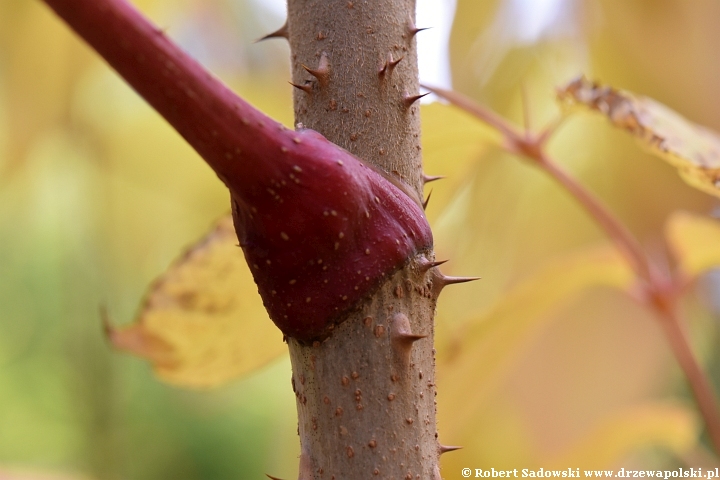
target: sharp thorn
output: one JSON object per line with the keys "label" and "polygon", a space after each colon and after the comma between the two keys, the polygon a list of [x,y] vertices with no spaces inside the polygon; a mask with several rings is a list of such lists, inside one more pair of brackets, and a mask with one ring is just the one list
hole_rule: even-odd
{"label": "sharp thorn", "polygon": [[419,268],[422,273],[426,272],[432,268],[439,266],[448,262],[450,260],[436,261],[430,261],[423,257],[422,258],[419,262]]}
{"label": "sharp thorn", "polygon": [[307,94],[311,94],[312,92],[312,88],[311,86],[306,84],[304,85],[299,85],[292,82],[287,82],[289,83],[294,87],[307,93]]}
{"label": "sharp thorn", "polygon": [[287,20],[284,25],[279,29],[256,40],[255,40],[254,44],[268,39],[275,38],[282,38],[289,39]]}
{"label": "sharp thorn", "polygon": [[422,206],[423,206],[423,210],[426,210],[427,206],[428,205],[432,194],[432,189],[423,203]]}
{"label": "sharp thorn", "polygon": [[392,60],[392,56],[389,56],[389,59],[387,65],[390,72],[404,59],[404,56],[399,58],[396,60]]}
{"label": "sharp thorn", "polygon": [[448,262],[450,260],[444,260],[442,261],[438,261],[430,262],[430,268],[442,265]]}
{"label": "sharp thorn", "polygon": [[428,335],[419,335],[402,332],[391,333],[391,342],[396,352],[401,355],[401,358],[407,363],[409,359],[410,352],[413,344],[417,341],[428,337]]}
{"label": "sharp thorn", "polygon": [[464,447],[460,446],[453,446],[439,445],[439,452],[442,456],[442,454],[461,449]]}
{"label": "sharp thorn", "polygon": [[302,68],[309,73],[317,78],[318,74],[318,70],[311,69],[311,68],[304,64],[301,64]]}
{"label": "sharp thorn", "polygon": [[438,180],[446,178],[445,176],[430,176],[423,173],[423,181],[425,184]]}
{"label": "sharp thorn", "polygon": [[442,275],[440,282],[441,281],[445,285],[449,285],[469,282],[474,281],[481,279],[481,277],[455,277]]}
{"label": "sharp thorn", "polygon": [[272,480],[283,480],[277,477],[272,476],[268,474],[266,474],[267,477]]}
{"label": "sharp thorn", "polygon": [[328,72],[323,72],[318,69],[312,69],[302,63],[302,68],[315,77],[322,86],[326,86],[328,79]]}
{"label": "sharp thorn", "polygon": [[408,108],[417,101],[424,97],[428,95],[433,92],[427,92],[427,93],[415,95],[406,95],[403,100],[404,104]]}
{"label": "sharp thorn", "polygon": [[406,368],[409,364],[411,350],[413,343],[428,336],[413,334],[411,330],[410,322],[406,315],[397,312],[392,318],[390,325],[390,338],[393,349],[398,356],[398,358]]}
{"label": "sharp thorn", "polygon": [[386,74],[391,74],[394,69],[404,58],[404,56],[394,60],[391,52],[388,52],[386,60],[383,65],[378,72],[378,76],[383,79]]}
{"label": "sharp thorn", "polygon": [[481,279],[478,277],[455,277],[447,276],[443,274],[438,270],[434,270],[434,279],[432,288],[436,295],[440,294],[444,287],[451,285],[460,283],[464,283],[473,281]]}
{"label": "sharp thorn", "polygon": [[329,64],[327,54],[323,52],[317,69],[312,69],[307,66],[303,64],[302,66],[308,73],[312,75],[317,79],[321,86],[326,86],[329,82]]}
{"label": "sharp thorn", "polygon": [[408,34],[409,32],[411,38],[421,31],[429,29],[431,27],[422,28],[418,28],[415,24],[411,16],[408,23]]}
{"label": "sharp thorn", "polygon": [[397,333],[393,338],[394,341],[402,343],[411,344],[417,341],[427,337],[429,335],[419,335],[403,333]]}

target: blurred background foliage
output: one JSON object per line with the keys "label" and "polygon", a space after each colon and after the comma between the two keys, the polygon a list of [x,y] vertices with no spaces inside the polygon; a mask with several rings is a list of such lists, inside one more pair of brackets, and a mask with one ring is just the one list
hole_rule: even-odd
{"label": "blurred background foliage", "polygon": [[[116,324],[130,321],[148,284],[228,210],[227,192],[195,153],[39,1],[0,0],[0,479],[94,479],[213,480],[262,478],[265,472],[288,479],[296,475],[298,450],[289,363],[282,357],[245,378],[208,391],[185,390],[158,382],[145,361],[112,352],[103,338],[99,309],[105,307]],[[435,231],[438,258],[450,258],[447,273],[483,276],[483,281],[447,290],[440,300],[438,315],[439,423],[442,443],[463,445],[465,449],[443,457],[444,477],[459,478],[460,468],[568,468],[704,466],[714,463],[700,439],[701,426],[686,387],[652,315],[603,277],[567,286],[579,257],[607,270],[614,256],[603,250],[604,236],[574,201],[541,172],[494,146],[495,134],[465,114],[440,103],[422,107],[426,173],[449,177],[434,185],[428,214]],[[522,125],[522,90],[527,92],[531,123],[536,129],[558,116],[553,90],[581,72],[615,86],[651,96],[697,122],[720,131],[720,65],[714,60],[720,37],[715,24],[720,8],[715,0],[634,0],[628,3],[609,0],[458,0],[449,53],[453,87]],[[717,200],[685,185],[672,168],[646,154],[627,136],[611,128],[603,118],[572,116],[551,141],[549,151],[617,214],[653,256],[665,255],[664,226],[670,214],[679,209],[710,216],[719,214]],[[254,105],[287,125],[293,125],[286,43],[276,41],[251,43],[284,22],[258,0],[139,0],[134,2],[171,36]],[[712,273],[701,280],[685,299],[695,350],[720,386],[719,322],[720,282]],[[508,298],[524,308],[503,313],[497,304]],[[257,342],[281,342],[280,332]],[[239,295],[257,296],[251,288]]]}

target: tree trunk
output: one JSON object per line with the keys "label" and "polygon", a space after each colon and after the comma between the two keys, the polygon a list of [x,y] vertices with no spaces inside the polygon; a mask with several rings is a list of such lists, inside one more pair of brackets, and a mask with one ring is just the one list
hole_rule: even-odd
{"label": "tree trunk", "polygon": [[[205,159],[231,191],[239,236],[246,258],[253,258],[254,276],[266,305],[286,329],[293,368],[293,384],[297,399],[301,448],[299,479],[439,479],[438,456],[444,449],[436,442],[433,321],[437,296],[444,285],[468,279],[453,279],[440,275],[428,246],[431,240],[418,205],[382,178],[321,137],[289,132],[236,96],[123,0],[45,0],[137,90]],[[316,130],[365,161],[410,186],[400,188],[421,199],[422,175],[420,156],[418,88],[413,0],[289,0],[288,26],[273,35],[290,38],[297,122]],[[387,280],[343,318],[310,318],[312,297],[306,296],[307,309],[286,312],[293,302],[274,298],[280,275],[307,271],[305,262],[316,262],[312,245],[307,243],[308,231],[296,226],[296,219],[304,214],[306,228],[319,215],[330,215],[320,201],[346,209],[338,222],[365,222],[364,228],[347,229],[348,237],[369,231],[374,238],[353,239],[352,245],[373,246],[338,258],[333,282]],[[370,255],[376,245],[383,261],[406,257],[405,251],[422,251],[393,272],[393,265],[361,269],[362,254]],[[344,166],[341,157],[348,163],[341,172],[324,178],[338,178],[337,190],[318,188],[317,177],[297,179],[295,173],[322,172]],[[277,208],[277,171],[290,170],[294,183],[280,182],[290,203]],[[286,226],[302,230],[306,243],[290,251],[289,234],[280,228]],[[307,286],[308,279],[298,285],[294,277],[277,290],[296,292]],[[337,325],[325,341],[308,345],[294,339],[324,338],[328,325]],[[375,193],[356,202],[344,200],[344,189],[359,194]],[[380,212],[403,212],[404,217],[383,217]],[[378,278],[362,277],[364,272],[378,272]],[[342,300],[352,297],[351,282]],[[283,261],[267,256],[268,249]]]}
{"label": "tree trunk", "polygon": [[[347,316],[326,341],[306,346],[292,339],[288,340],[293,371],[292,382],[297,401],[301,453],[299,479],[363,479],[367,478],[440,479],[438,460],[440,450],[436,435],[433,324],[436,300],[443,280],[432,266],[432,255],[425,254],[409,261],[356,310]],[[420,154],[417,57],[414,20],[415,0],[289,0],[287,31],[291,52],[296,122],[317,131],[360,158],[401,179],[422,197],[422,171]]]}

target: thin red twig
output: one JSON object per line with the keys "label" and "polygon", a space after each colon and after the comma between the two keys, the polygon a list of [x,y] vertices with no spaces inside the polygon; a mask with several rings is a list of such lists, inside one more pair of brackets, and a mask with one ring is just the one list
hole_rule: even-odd
{"label": "thin red twig", "polygon": [[522,155],[532,160],[547,172],[571,194],[575,197],[578,201],[599,224],[625,257],[639,277],[649,283],[651,282],[651,270],[646,255],[637,241],[627,229],[604,205],[599,199],[573,178],[546,154],[542,148],[547,139],[547,135],[532,136],[529,131],[525,135],[500,116],[461,94],[443,89],[422,85],[427,89],[478,118],[501,133],[505,139],[505,148],[510,152]]}
{"label": "thin red twig", "polygon": [[648,284],[652,283],[650,264],[639,243],[627,229],[602,203],[599,199],[580,184],[541,150],[540,155],[536,159],[541,167],[569,192],[586,210],[612,240],[631,265],[637,276],[645,280]]}
{"label": "thin red twig", "polygon": [[506,137],[515,137],[520,136],[516,128],[496,113],[477,104],[469,98],[455,92],[437,87],[433,87],[421,84],[421,87],[432,92],[480,119],[485,123],[492,127]]}
{"label": "thin red twig", "polygon": [[459,93],[423,85],[428,90],[473,115],[499,132],[505,138],[504,148],[510,152],[521,155],[531,160],[550,175],[581,204],[613,242],[629,263],[643,286],[645,305],[656,312],[674,355],[690,386],[716,452],[720,456],[720,414],[717,400],[709,380],[694,356],[679,315],[678,294],[684,288],[686,279],[676,278],[668,279],[658,274],[659,270],[652,263],[637,240],[600,200],[550,158],[543,149],[559,122],[537,135],[527,131],[522,133],[500,116]]}
{"label": "thin red twig", "polygon": [[716,452],[720,451],[720,414],[717,409],[718,401],[710,383],[692,351],[688,337],[682,319],[679,315],[677,305],[673,304],[664,308],[657,306],[656,310],[663,315],[660,322],[665,332],[672,351],[688,382],[700,412],[705,421],[708,434]]}

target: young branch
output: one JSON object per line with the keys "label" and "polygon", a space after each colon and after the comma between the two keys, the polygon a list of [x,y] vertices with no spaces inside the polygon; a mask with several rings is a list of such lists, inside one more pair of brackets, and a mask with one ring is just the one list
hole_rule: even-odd
{"label": "young branch", "polygon": [[532,159],[551,176],[575,198],[615,244],[634,270],[637,276],[650,284],[652,281],[650,264],[639,243],[626,228],[605,206],[599,199],[572,177],[544,152],[540,151],[538,155]]}
{"label": "young branch", "polygon": [[435,417],[433,322],[437,297],[444,286],[462,281],[439,274],[432,250],[432,237],[419,198],[423,183],[420,156],[418,91],[413,0],[325,3],[290,0],[287,27],[270,36],[289,39],[292,51],[296,120],[310,128],[286,129],[243,101],[173,43],[124,0],[44,0],[196,149],[230,189],[236,232],[268,312],[286,336],[290,350],[301,440],[300,479],[329,478],[440,478],[439,455],[449,450],[438,444]]}
{"label": "young branch", "polygon": [[664,278],[658,273],[662,270],[655,267],[631,233],[603,204],[600,200],[564,170],[546,153],[544,146],[557,127],[557,123],[539,134],[521,132],[500,116],[459,93],[423,85],[427,89],[473,115],[499,132],[504,138],[504,147],[508,152],[518,154],[532,161],[551,176],[580,203],[621,252],[641,282],[644,304],[657,314],[672,351],[689,384],[715,450],[720,456],[720,416],[717,399],[707,377],[696,360],[678,314],[678,294],[684,287],[684,278]]}
{"label": "young branch", "polygon": [[511,153],[522,155],[533,162],[549,174],[581,204],[622,253],[639,278],[651,283],[651,267],[642,247],[627,229],[607,208],[600,200],[565,171],[544,151],[544,144],[550,139],[546,132],[534,136],[530,131],[521,132],[500,116],[459,93],[435,87],[422,86],[476,117],[501,133],[504,138],[504,148]]}
{"label": "young branch", "polygon": [[683,320],[678,311],[678,306],[676,302],[666,303],[660,302],[654,306],[660,317],[660,323],[664,330],[672,351],[687,380],[699,410],[704,420],[710,440],[715,448],[716,454],[720,454],[720,413],[717,407],[718,401],[708,378],[693,354]]}
{"label": "young branch", "polygon": [[[310,347],[290,340],[289,344],[297,402],[301,448],[301,478],[417,478],[439,480],[439,455],[444,452],[437,439],[434,400],[435,394],[433,337],[435,302],[445,279],[433,263],[432,251],[411,260],[374,293],[359,310],[348,315],[327,341]],[[291,56],[292,83],[301,87],[294,89],[295,121],[320,132],[335,143],[402,182],[423,199],[418,91],[418,80],[414,0],[322,1],[289,0],[287,25]]]}
{"label": "young branch", "polygon": [[246,154],[251,150],[259,155],[268,143],[268,131],[277,131],[280,125],[245,102],[167,37],[163,31],[151,23],[130,4],[123,0],[44,0],[75,32],[107,61],[114,70],[182,135],[189,144],[224,178],[230,177],[239,163],[236,156],[226,154],[241,146]]}

